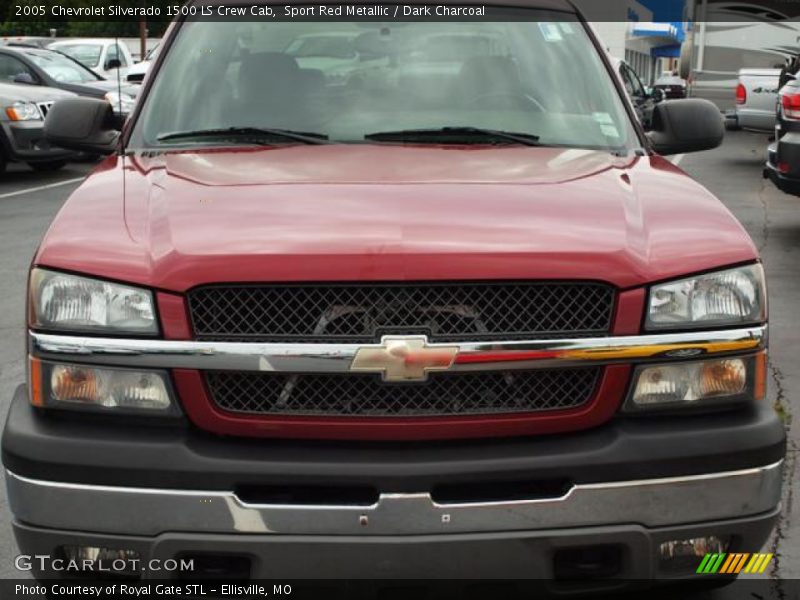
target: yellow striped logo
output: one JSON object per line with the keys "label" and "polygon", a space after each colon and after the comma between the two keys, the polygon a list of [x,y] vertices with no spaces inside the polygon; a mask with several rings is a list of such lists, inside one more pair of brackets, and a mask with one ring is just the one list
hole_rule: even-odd
{"label": "yellow striped logo", "polygon": [[770,553],[707,553],[698,567],[696,573],[701,574],[737,574],[746,573],[751,574],[764,573],[771,561],[774,555]]}

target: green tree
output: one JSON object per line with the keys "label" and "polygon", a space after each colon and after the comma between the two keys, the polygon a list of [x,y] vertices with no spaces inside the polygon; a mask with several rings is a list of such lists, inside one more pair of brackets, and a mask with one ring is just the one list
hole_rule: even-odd
{"label": "green tree", "polygon": [[[48,9],[46,16],[16,16],[17,7],[34,7],[43,6],[42,2],[35,0],[0,0],[0,36],[48,36],[51,28],[63,30],[66,26],[67,20],[62,18],[55,18],[51,16]],[[49,3],[45,3],[46,8],[49,9]]]}

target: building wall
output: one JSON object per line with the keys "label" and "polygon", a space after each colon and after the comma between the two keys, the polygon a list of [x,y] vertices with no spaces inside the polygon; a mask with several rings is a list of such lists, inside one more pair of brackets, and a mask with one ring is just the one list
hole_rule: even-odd
{"label": "building wall", "polygon": [[639,55],[639,49],[630,47],[630,34],[631,26],[634,21],[651,21],[654,13],[635,0],[627,0],[629,1],[610,4],[617,14],[608,15],[619,19],[612,21],[592,22],[591,25],[609,54],[617,58],[625,59],[633,68],[645,83],[650,84],[649,75],[652,71],[649,54]]}
{"label": "building wall", "polygon": [[630,23],[627,21],[609,21],[607,22],[595,22],[591,23],[592,27],[607,51],[611,56],[621,58],[625,57],[626,41]]}
{"label": "building wall", "polygon": [[669,39],[633,36],[631,32],[635,22],[673,22],[681,19],[685,15],[688,5],[685,0],[630,0],[625,3],[620,2],[613,5],[618,14],[619,21],[607,22],[593,22],[592,25],[609,53],[615,57],[624,58],[632,67],[646,85],[650,85],[665,71],[671,71],[677,61],[668,59],[652,57],[651,49],[669,43]]}

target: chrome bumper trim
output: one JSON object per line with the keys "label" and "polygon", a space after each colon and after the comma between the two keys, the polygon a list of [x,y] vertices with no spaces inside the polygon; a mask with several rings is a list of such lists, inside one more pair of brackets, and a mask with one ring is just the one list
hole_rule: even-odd
{"label": "chrome bumper trim", "polygon": [[[353,361],[359,349],[380,347],[380,345],[348,344],[215,342],[106,338],[47,334],[29,332],[29,347],[31,354],[44,359],[145,368],[178,368],[212,370],[342,373],[351,371]],[[767,328],[760,326],[726,330],[590,338],[487,342],[433,343],[426,346],[430,350],[457,347],[457,354],[448,371],[459,371],[523,369],[672,360],[726,353],[756,351],[767,346]]]}
{"label": "chrome bumper trim", "polygon": [[575,485],[560,498],[444,505],[435,503],[428,493],[406,494],[381,494],[379,500],[372,506],[253,505],[242,502],[233,492],[179,490],[102,486],[34,480],[6,471],[9,504],[17,520],[36,526],[66,530],[153,536],[170,530],[188,533],[247,533],[301,535],[395,535],[539,530],[557,528],[630,524],[654,527],[689,524],[761,514],[777,507],[780,500],[783,460],[767,466],[736,471],[657,479]]}

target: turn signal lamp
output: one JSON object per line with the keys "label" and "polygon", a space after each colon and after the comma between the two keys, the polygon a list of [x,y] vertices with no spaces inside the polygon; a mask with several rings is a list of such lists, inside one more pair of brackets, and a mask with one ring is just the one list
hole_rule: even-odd
{"label": "turn signal lamp", "polygon": [[44,362],[31,357],[29,370],[30,378],[30,400],[33,405],[41,407],[90,410],[103,412],[175,415],[180,413],[172,394],[166,373],[161,371],[143,371],[81,365]]}
{"label": "turn signal lamp", "polygon": [[766,385],[766,352],[754,356],[640,366],[635,373],[634,384],[625,409],[632,411],[656,409],[678,409],[689,406],[702,407],[764,398]]}

